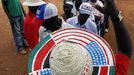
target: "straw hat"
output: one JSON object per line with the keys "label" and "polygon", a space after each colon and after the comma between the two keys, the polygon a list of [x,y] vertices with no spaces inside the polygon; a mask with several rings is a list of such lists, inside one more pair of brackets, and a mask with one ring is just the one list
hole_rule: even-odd
{"label": "straw hat", "polygon": [[92,61],[91,57],[85,48],[84,48],[78,44],[70,42],[65,42],[61,43],[57,45],[56,46],[52,51],[50,58],[50,66],[54,75],[79,75],[83,74],[82,75],[86,74],[87,75],[87,74],[90,75],[92,74],[93,67],[92,66]]}
{"label": "straw hat", "polygon": [[25,0],[25,3],[24,1],[23,5],[30,6],[38,6],[44,4],[45,2],[41,0]]}
{"label": "straw hat", "polygon": [[91,32],[77,28],[69,28],[65,29],[61,29],[54,32],[47,36],[42,40],[36,46],[32,51],[29,58],[28,71],[29,75],[115,75],[115,59],[111,48],[110,47],[103,38],[102,38]]}

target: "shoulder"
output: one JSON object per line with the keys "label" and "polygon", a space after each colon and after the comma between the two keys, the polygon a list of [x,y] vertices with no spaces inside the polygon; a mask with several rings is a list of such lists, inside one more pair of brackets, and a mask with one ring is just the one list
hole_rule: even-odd
{"label": "shoulder", "polygon": [[64,22],[62,25],[62,29],[65,28],[74,28],[74,26],[69,24],[69,23]]}
{"label": "shoulder", "polygon": [[64,20],[61,16],[58,17],[62,20],[62,24],[61,29],[66,28],[72,28],[73,26],[66,22]]}
{"label": "shoulder", "polygon": [[77,20],[77,16],[67,19],[66,23],[67,22],[73,22]]}

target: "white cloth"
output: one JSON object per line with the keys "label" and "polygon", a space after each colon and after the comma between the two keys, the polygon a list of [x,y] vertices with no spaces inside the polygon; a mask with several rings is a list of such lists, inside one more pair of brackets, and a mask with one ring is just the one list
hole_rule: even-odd
{"label": "white cloth", "polygon": [[67,18],[67,23],[68,23],[76,27],[86,29],[87,30],[95,33],[98,34],[97,27],[97,26],[93,20],[91,20],[93,19],[89,17],[85,23],[86,24],[80,25],[80,23],[78,21],[78,17],[76,16],[68,19]]}
{"label": "white cloth", "polygon": [[97,5],[102,6],[100,7],[104,7],[103,3],[99,0],[96,1],[98,2],[94,3],[93,3],[89,0],[89,2],[92,6]]}
{"label": "white cloth", "polygon": [[89,3],[82,3],[79,8],[79,12],[82,14],[85,14],[92,15],[92,10],[93,8],[91,4]]}
{"label": "white cloth", "polygon": [[[103,14],[95,8],[93,9],[92,10],[93,14],[96,16],[97,16],[101,17],[100,22],[103,23],[104,19],[104,14]],[[102,6],[100,7],[104,7],[103,3],[99,0],[96,1],[98,2],[94,3],[93,4],[90,0],[89,2],[93,7],[97,5]]]}
{"label": "white cloth", "polygon": [[73,16],[78,16],[79,15],[79,11],[76,10],[75,4],[74,4],[71,12],[75,15]]}

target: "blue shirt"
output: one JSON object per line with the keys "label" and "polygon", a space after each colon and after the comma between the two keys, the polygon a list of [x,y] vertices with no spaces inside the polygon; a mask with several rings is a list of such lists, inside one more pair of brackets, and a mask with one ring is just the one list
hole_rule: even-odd
{"label": "blue shirt", "polygon": [[97,26],[93,20],[89,17],[86,22],[82,25],[80,25],[80,23],[78,21],[78,17],[76,16],[68,19],[67,18],[67,23],[68,23],[76,27],[86,29],[87,30],[95,33],[98,34],[97,27]]}

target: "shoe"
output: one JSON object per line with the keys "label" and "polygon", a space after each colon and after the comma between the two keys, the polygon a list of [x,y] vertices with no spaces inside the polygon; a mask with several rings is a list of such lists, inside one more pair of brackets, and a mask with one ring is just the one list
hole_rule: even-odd
{"label": "shoe", "polygon": [[105,29],[105,32],[108,33],[108,29]]}
{"label": "shoe", "polygon": [[20,48],[18,53],[19,53],[23,55],[25,55],[27,53],[24,48]]}
{"label": "shoe", "polygon": [[31,52],[33,50],[30,48],[27,49]]}

